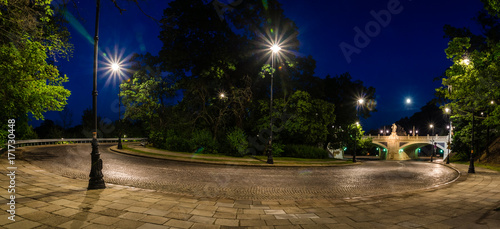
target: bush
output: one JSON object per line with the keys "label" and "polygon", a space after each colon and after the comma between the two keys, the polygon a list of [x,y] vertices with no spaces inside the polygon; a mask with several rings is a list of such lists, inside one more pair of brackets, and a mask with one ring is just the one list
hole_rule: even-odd
{"label": "bush", "polygon": [[162,148],[169,150],[176,151],[184,152],[188,152],[191,150],[190,143],[187,139],[178,135],[172,130],[168,130],[166,134],[164,144]]}
{"label": "bush", "polygon": [[246,151],[249,146],[248,139],[247,141],[247,136],[244,131],[239,128],[235,128],[230,132],[228,133],[226,137],[229,147],[230,150],[226,153],[227,155],[238,156],[243,156],[246,152]]}
{"label": "bush", "polygon": [[328,158],[328,152],[325,150],[317,147],[305,145],[287,145],[284,147],[284,151],[283,156],[288,157],[302,158],[319,159],[323,159]]}
{"label": "bush", "polygon": [[210,131],[206,130],[199,130],[195,132],[194,132],[191,139],[191,150],[194,151],[199,151],[197,150],[202,149],[204,150],[200,150],[200,152],[207,153],[218,153],[218,144],[217,142],[213,140],[213,137]]}
{"label": "bush", "polygon": [[273,157],[281,157],[286,148],[284,144],[278,143],[273,143],[272,146],[273,152],[272,150]]}
{"label": "bush", "polygon": [[151,133],[149,135],[149,142],[151,142],[152,143],[154,147],[161,148],[165,148],[165,139],[161,132],[151,131]]}

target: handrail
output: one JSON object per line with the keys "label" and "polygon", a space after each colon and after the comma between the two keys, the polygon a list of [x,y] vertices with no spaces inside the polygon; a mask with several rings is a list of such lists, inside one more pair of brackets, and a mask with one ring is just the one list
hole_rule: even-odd
{"label": "handrail", "polygon": [[[90,143],[92,142],[92,138],[61,138],[59,139],[38,139],[20,140],[16,140],[15,144],[11,144],[17,147],[19,147],[37,145],[57,144],[61,144],[65,142],[82,143]],[[113,142],[117,142],[119,138],[97,138],[98,142],[102,143]],[[148,138],[122,138],[122,141],[141,141],[146,139]]]}
{"label": "handrail", "polygon": [[[450,136],[438,136],[440,135],[432,136],[429,135],[425,136],[414,136],[407,135],[403,136],[398,136],[398,138],[400,141],[411,140],[425,140],[444,141],[448,141],[449,137]],[[361,138],[367,139],[365,138],[371,138],[374,140],[386,140],[393,139],[393,137],[391,136],[382,136],[378,135],[374,136],[370,135],[366,136],[366,135]]]}

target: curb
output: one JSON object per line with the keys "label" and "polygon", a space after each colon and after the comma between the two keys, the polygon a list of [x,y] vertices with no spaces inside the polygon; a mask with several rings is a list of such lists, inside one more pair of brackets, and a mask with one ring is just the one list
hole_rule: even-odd
{"label": "curb", "polygon": [[139,153],[132,152],[128,150],[121,150],[117,149],[117,146],[110,146],[109,150],[114,152],[134,156],[152,158],[166,160],[193,163],[207,164],[216,165],[242,166],[263,167],[330,167],[349,166],[360,165],[363,163],[359,162],[348,164],[323,164],[319,165],[311,164],[254,164],[243,162],[214,161],[190,159],[174,156],[165,155],[161,156],[157,155],[147,155]]}

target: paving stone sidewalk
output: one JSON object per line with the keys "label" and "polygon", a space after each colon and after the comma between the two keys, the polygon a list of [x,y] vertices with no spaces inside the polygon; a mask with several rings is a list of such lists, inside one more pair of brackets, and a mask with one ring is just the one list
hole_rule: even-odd
{"label": "paving stone sidewalk", "polygon": [[[476,174],[467,174],[467,165],[452,165],[462,172],[462,176],[454,183],[430,189],[382,196],[346,199],[302,200],[272,201],[217,199],[183,196],[124,186],[108,184],[105,190],[86,190],[88,181],[67,178],[46,171],[21,160],[16,160],[15,190],[15,221],[9,220],[8,203],[11,194],[7,192],[10,180],[7,175],[0,176],[1,208],[0,227],[5,228],[192,228],[362,228],[500,228],[500,173],[476,167]],[[5,172],[9,166],[6,157],[1,157],[0,165]]]}

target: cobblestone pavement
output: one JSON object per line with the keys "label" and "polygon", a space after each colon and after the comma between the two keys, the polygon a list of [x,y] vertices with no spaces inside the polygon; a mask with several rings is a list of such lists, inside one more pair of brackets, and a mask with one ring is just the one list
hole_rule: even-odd
{"label": "cobblestone pavement", "polygon": [[[163,160],[132,156],[114,153],[107,150],[111,145],[105,144],[100,147],[101,156],[104,162],[104,169],[105,181],[110,183],[163,191],[168,193],[185,194],[202,197],[242,199],[279,200],[337,198],[368,196],[392,193],[427,188],[449,182],[456,178],[459,174],[454,170],[441,165],[421,162],[374,161],[366,162],[361,165],[336,167],[264,167],[212,165]],[[23,154],[24,158],[33,164],[51,172],[73,178],[88,179],[88,174],[90,170],[90,144],[80,145],[72,145],[29,148]]]}
{"label": "cobblestone pavement", "polygon": [[[205,228],[367,228],[500,228],[500,173],[476,167],[476,174],[466,174],[467,166],[451,164],[461,172],[460,179],[450,184],[428,189],[357,198],[327,198],[303,200],[272,200],[250,199],[210,198],[173,194],[119,185],[107,184],[107,188],[102,190],[86,190],[89,181],[64,177],[18,159],[15,181],[15,222],[8,219],[9,213],[5,211],[12,205],[7,205],[11,194],[7,194],[10,176],[0,176],[1,202],[3,213],[0,222],[1,228],[188,228],[192,229]],[[0,166],[6,169],[9,165],[5,155],[0,160]]]}

